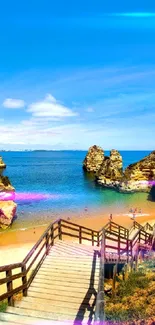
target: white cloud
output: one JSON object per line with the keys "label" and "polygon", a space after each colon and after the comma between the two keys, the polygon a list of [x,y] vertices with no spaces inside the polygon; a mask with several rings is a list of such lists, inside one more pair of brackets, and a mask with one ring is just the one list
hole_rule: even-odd
{"label": "white cloud", "polygon": [[25,104],[24,100],[19,99],[7,98],[6,98],[3,103],[3,105],[5,108],[18,109],[22,108],[26,105]]}
{"label": "white cloud", "polygon": [[69,108],[65,106],[55,99],[51,94],[47,94],[44,100],[39,102],[35,102],[29,105],[28,109],[27,111],[32,113],[32,116],[35,117],[47,117],[60,118],[77,116],[78,114],[75,112],[74,112]]}
{"label": "white cloud", "polygon": [[[35,119],[28,121],[31,123],[18,123],[6,124],[2,123],[0,126],[0,132],[1,136],[0,141],[0,148],[13,150],[13,148],[33,148],[52,149],[50,148],[59,149],[86,149],[94,143],[95,143],[101,146],[105,149],[109,149],[113,147],[119,149],[142,149],[147,148],[152,150],[154,146],[154,137],[153,139],[154,124],[149,125],[149,131],[147,127],[149,119],[149,116],[145,117],[141,121],[132,119],[123,121],[120,119],[119,121],[113,120],[113,124],[106,121],[104,127],[102,123],[96,126],[93,122],[85,124],[86,123],[72,123],[68,124],[62,123],[58,125],[48,124],[46,120],[42,119],[42,123],[35,123]],[[142,142],[136,142],[137,133]],[[131,142],[127,141],[130,137]]]}

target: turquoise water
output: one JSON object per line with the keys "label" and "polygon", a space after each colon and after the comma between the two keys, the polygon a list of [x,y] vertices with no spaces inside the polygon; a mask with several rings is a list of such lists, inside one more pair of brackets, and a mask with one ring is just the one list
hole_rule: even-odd
{"label": "turquoise water", "polygon": [[[50,151],[48,152],[0,152],[0,154],[7,165],[5,173],[10,179],[18,194],[17,203],[18,203],[17,218],[13,224],[13,227],[20,227],[27,224],[44,223],[52,217],[58,216],[59,217],[64,214],[75,215],[82,215],[86,210],[90,213],[94,211],[107,211],[111,213],[116,209],[128,209],[136,202],[140,203],[147,200],[147,194],[142,193],[138,194],[122,194],[108,189],[104,189],[97,185],[91,177],[83,172],[82,165],[86,152],[82,151]],[[149,154],[149,151],[120,151],[123,157],[124,168],[129,164],[135,162]]]}

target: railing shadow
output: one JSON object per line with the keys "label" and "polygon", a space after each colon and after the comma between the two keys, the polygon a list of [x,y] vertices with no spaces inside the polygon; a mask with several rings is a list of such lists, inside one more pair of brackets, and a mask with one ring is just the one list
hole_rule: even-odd
{"label": "railing shadow", "polygon": [[[86,311],[90,311],[87,323],[89,325],[91,325],[93,320],[94,310],[96,304],[97,292],[94,287],[95,278],[96,264],[96,260],[100,253],[98,251],[94,251],[91,273],[89,287],[87,292],[80,306],[75,319],[73,325],[82,325],[82,322],[84,318]],[[91,306],[90,303],[89,303],[92,297],[93,296],[94,296],[94,300]]]}

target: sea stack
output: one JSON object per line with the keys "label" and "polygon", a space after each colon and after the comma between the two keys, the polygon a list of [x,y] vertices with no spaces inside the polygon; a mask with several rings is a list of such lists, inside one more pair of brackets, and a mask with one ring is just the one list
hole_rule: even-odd
{"label": "sea stack", "polygon": [[114,149],[110,151],[110,156],[105,156],[103,162],[100,167],[96,176],[97,182],[101,185],[111,188],[116,188],[118,187],[123,175],[123,168],[122,157],[118,151]]}
{"label": "sea stack", "polygon": [[100,168],[102,163],[103,163],[104,157],[104,152],[102,148],[98,146],[95,145],[90,147],[86,156],[84,160],[83,165],[84,170],[88,171],[89,172],[97,173]]}
{"label": "sea stack", "polygon": [[4,166],[5,167],[1,168],[0,175],[0,228],[6,229],[11,224],[16,212],[17,204],[13,201],[15,196],[15,190],[7,176],[3,176],[3,170],[6,166],[3,162],[2,158],[1,160],[2,164],[0,164]]}
{"label": "sea stack", "polygon": [[0,169],[2,169],[6,168],[6,165],[3,161],[2,157],[0,155]]}
{"label": "sea stack", "polygon": [[124,193],[141,192],[150,192],[155,185],[155,151],[152,152],[147,156],[138,162],[131,164],[123,171],[123,164],[122,157],[118,151],[114,149],[110,151],[110,156],[104,156],[104,151],[99,146],[94,146],[89,149],[88,154],[87,154],[83,164],[84,168],[87,172],[94,172],[95,178],[98,183],[104,187],[113,188],[119,191]]}

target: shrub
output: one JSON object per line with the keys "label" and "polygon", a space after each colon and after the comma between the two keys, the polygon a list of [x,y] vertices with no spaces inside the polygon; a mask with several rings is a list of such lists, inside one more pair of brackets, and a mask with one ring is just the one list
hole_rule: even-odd
{"label": "shrub", "polygon": [[0,312],[5,312],[7,307],[7,302],[5,300],[4,302],[0,302]]}

